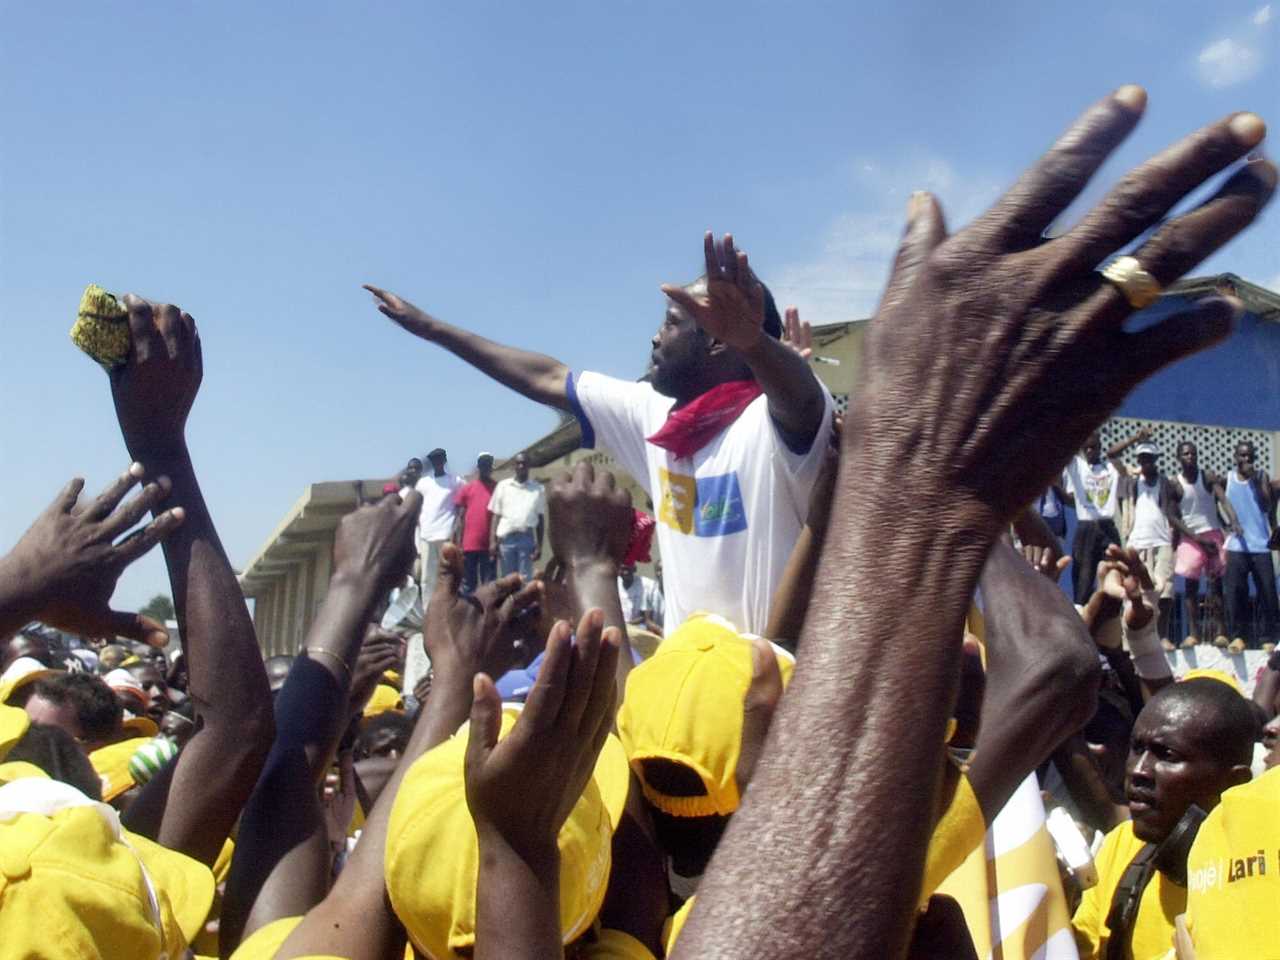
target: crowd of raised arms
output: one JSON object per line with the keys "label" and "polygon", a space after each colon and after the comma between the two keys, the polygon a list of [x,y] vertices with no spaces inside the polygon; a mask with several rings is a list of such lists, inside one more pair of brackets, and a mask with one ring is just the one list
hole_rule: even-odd
{"label": "crowd of raised arms", "polygon": [[[119,300],[119,356],[102,358],[130,465],[95,497],[67,482],[0,564],[0,958],[642,958],[1280,957],[1280,660],[1271,652],[1248,695],[1233,674],[1208,670],[1173,679],[1173,574],[1187,578],[1187,641],[1274,651],[1277,490],[1245,440],[1222,476],[1203,469],[1190,442],[1165,463],[1146,432],[1104,449],[1097,431],[1129,392],[1158,370],[1230,336],[1241,302],[1210,295],[1138,329],[1125,321],[1257,218],[1277,182],[1258,116],[1238,112],[1203,127],[1130,172],[1070,228],[1060,217],[1144,114],[1146,93],[1130,85],[1090,106],[991,208],[967,226],[947,225],[937,198],[915,193],[844,416],[812,369],[807,325],[775,302],[732,237],[706,234],[699,279],[670,286],[642,381],[622,381],[471,334],[374,285],[366,287],[391,321],[531,400],[564,411],[651,499],[655,517],[635,507],[624,483],[589,461],[539,483],[523,453],[500,482],[486,453],[468,483],[451,475],[442,448],[409,465],[337,523],[328,589],[296,655],[266,659],[189,454],[185,425],[202,383],[201,333],[182,308],[125,293]],[[167,566],[181,650],[166,657],[164,624],[109,606],[121,571],[159,543]],[[1044,846],[998,832],[1017,806]],[[1169,211],[1224,171],[1216,192],[1176,217]],[[1067,505],[1079,518],[1069,554],[1055,526]],[[1200,617],[1200,581],[1208,600],[1225,599],[1225,620]],[[1036,854],[1038,883],[1009,880]],[[1056,581],[1069,569],[1076,605]]]}

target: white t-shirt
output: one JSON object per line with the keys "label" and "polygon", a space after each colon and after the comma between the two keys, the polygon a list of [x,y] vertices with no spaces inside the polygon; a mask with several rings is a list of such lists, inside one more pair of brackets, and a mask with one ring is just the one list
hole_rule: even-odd
{"label": "white t-shirt", "polygon": [[1134,509],[1133,527],[1127,539],[1127,546],[1136,549],[1145,549],[1172,545],[1172,529],[1167,517],[1159,504],[1159,493],[1164,478],[1157,477],[1155,484],[1148,484],[1141,476],[1134,479],[1137,497]]}
{"label": "white t-shirt", "polygon": [[447,473],[439,478],[433,474],[421,477],[414,486],[424,498],[418,521],[418,540],[437,541],[448,540],[452,535],[457,508],[452,497],[462,483],[460,478]]}
{"label": "white t-shirt", "polygon": [[690,458],[681,459],[645,440],[662,426],[674,401],[658,393],[650,384],[625,381],[587,371],[569,377],[569,399],[583,426],[584,446],[592,448],[598,441],[643,487],[655,502],[657,543],[664,567],[665,603],[664,629],[669,633],[696,611],[722,615],[744,632],[762,633],[767,622],[771,597],[798,538],[826,449],[834,406],[829,392],[822,386],[825,407],[822,422],[807,453],[790,452],[769,415],[767,398],[762,395],[750,404],[735,421]]}
{"label": "white t-shirt", "polygon": [[1105,460],[1097,464],[1091,464],[1081,455],[1076,455],[1063,472],[1063,484],[1066,491],[1074,496],[1077,519],[1083,521],[1095,521],[1115,518],[1119,473],[1110,461]]}
{"label": "white t-shirt", "polygon": [[515,532],[536,530],[539,517],[544,516],[546,511],[545,493],[541,484],[531,479],[522,484],[512,478],[505,478],[497,483],[490,500],[488,510],[499,518],[496,530],[496,537],[501,538]]}

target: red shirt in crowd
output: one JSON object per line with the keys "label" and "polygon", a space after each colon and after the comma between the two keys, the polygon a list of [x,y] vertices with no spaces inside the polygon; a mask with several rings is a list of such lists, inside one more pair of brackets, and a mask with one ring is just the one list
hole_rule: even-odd
{"label": "red shirt in crowd", "polygon": [[490,520],[488,510],[494,484],[487,485],[479,479],[475,479],[462,486],[454,496],[455,503],[461,508],[465,508],[465,513],[461,545],[463,551],[489,551],[489,530]]}

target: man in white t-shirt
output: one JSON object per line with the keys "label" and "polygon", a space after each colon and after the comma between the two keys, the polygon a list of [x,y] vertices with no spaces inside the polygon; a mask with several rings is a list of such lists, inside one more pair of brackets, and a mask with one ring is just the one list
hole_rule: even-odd
{"label": "man in white t-shirt", "polygon": [[782,322],[772,299],[728,236],[720,246],[708,234],[704,242],[705,276],[684,287],[663,285],[668,304],[652,345],[647,382],[631,382],[593,373],[575,374],[555,359],[496,344],[437,320],[391,293],[370,286],[381,312],[415,335],[449,349],[493,378],[532,399],[575,414],[582,426],[584,447],[604,446],[652,497],[656,507],[658,548],[665,565],[666,627],[669,631],[697,610],[718,614],[748,633],[765,629],[771,596],[797,540],[824,455],[834,401],[800,354],[781,342]]}
{"label": "man in white t-shirt", "polygon": [[447,452],[437,447],[426,456],[431,468],[416,482],[415,487],[422,496],[423,502],[418,522],[417,545],[422,564],[421,583],[423,602],[428,604],[437,577],[441,546],[453,538],[457,509],[454,495],[463,482],[447,471]]}
{"label": "man in white t-shirt", "polygon": [[1162,642],[1168,645],[1170,615],[1172,608],[1174,569],[1173,534],[1183,526],[1179,509],[1182,491],[1158,471],[1159,450],[1154,443],[1145,440],[1134,448],[1140,474],[1122,485],[1124,501],[1123,532],[1126,547],[1135,549],[1152,577],[1158,608],[1157,631]]}
{"label": "man in white t-shirt", "polygon": [[542,484],[529,478],[529,464],[527,456],[523,452],[516,455],[513,462],[515,476],[498,481],[489,503],[490,525],[490,551],[501,560],[499,575],[504,576],[518,571],[527,579],[532,577],[534,559],[541,555],[545,529],[546,497]]}

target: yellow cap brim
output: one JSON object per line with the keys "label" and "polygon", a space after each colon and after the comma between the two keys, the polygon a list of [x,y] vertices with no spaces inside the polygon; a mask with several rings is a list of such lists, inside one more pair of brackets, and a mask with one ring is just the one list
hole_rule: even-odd
{"label": "yellow cap brim", "polygon": [[155,886],[168,898],[174,919],[187,942],[191,943],[201,932],[213,901],[215,884],[212,872],[202,863],[125,829],[121,831],[124,839],[140,858]]}

